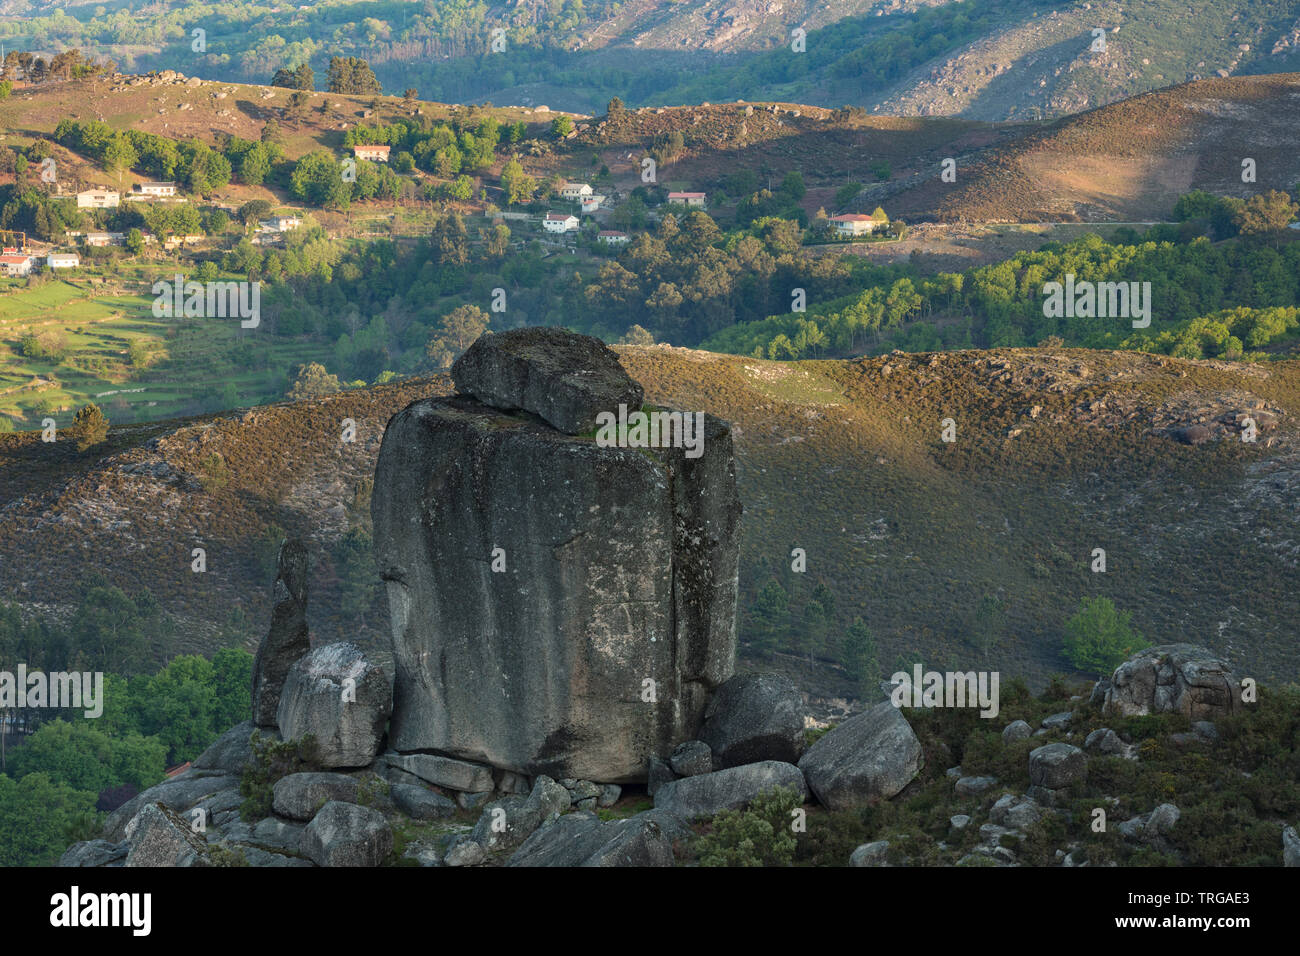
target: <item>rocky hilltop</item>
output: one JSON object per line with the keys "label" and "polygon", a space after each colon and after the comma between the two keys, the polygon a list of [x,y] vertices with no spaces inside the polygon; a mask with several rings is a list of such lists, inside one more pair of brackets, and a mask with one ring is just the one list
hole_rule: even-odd
{"label": "rocky hilltop", "polygon": [[[1207,649],[1182,643],[1141,650],[1067,710],[968,739],[961,763],[942,772],[929,760],[954,756],[921,717],[905,718],[891,684],[864,710],[818,736],[806,734],[806,704],[794,683],[780,674],[734,675],[738,504],[728,422],[708,419],[699,455],[680,447],[634,447],[634,425],[610,444],[588,432],[614,404],[640,406],[642,390],[600,342],[558,330],[533,329],[482,338],[453,371],[458,395],[412,402],[392,419],[379,453],[373,507],[379,561],[392,605],[392,659],[345,641],[309,646],[305,550],[292,540],[281,547],[271,625],[256,659],[252,719],[228,731],[185,772],[137,796],[110,815],[102,838],[72,846],[60,861],[64,866],[375,866],[380,865],[669,866],[697,845],[697,823],[772,800],[788,800],[795,821],[808,812],[857,815],[884,802],[922,804],[934,815],[932,795],[962,809],[925,841],[875,839],[831,862],[861,866],[924,862],[937,852],[960,864],[1015,865],[1054,850],[1057,865],[1099,865],[1109,858],[1077,836],[1079,806],[1133,807],[1113,839],[1178,861],[1186,824],[1176,803],[1103,795],[1125,763],[1159,762],[1166,747],[1193,754],[1220,748],[1229,762],[1255,708],[1253,685]],[[1142,719],[1183,721],[1190,730],[1141,741]],[[1282,827],[1282,860],[1300,864],[1300,837]]]}

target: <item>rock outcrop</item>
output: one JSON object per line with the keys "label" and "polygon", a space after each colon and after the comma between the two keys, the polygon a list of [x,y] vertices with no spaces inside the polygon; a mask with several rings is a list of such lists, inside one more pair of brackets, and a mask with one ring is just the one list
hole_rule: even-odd
{"label": "rock outcrop", "polygon": [[1093,696],[1100,698],[1103,713],[1108,715],[1131,716],[1164,713],[1180,713],[1194,720],[1213,720],[1240,710],[1244,705],[1241,699],[1241,682],[1222,658],[1205,648],[1189,644],[1168,644],[1141,650],[1117,668],[1109,681],[1099,682]]}
{"label": "rock outcrop", "polygon": [[310,649],[309,633],[306,618],[309,561],[305,547],[294,538],[282,543],[278,556],[278,569],[274,584],[272,620],[269,631],[259,646],[254,663],[252,688],[253,720],[258,727],[273,728],[277,726],[277,714],[283,685],[291,666]]}
{"label": "rock outcrop", "polygon": [[[608,362],[617,358],[556,330],[529,330],[525,348],[514,349],[509,333],[482,340],[463,359],[458,382],[476,395],[416,401],[390,420],[379,456],[372,499],[377,563],[389,591],[396,686],[389,745],[399,752],[431,751],[523,774],[619,783],[644,781],[650,756],[667,757],[678,742],[696,736],[712,689],[730,677],[734,665],[739,507],[729,424],[705,416],[703,454],[691,459],[683,447],[648,448],[605,447],[568,433],[603,410],[621,386]],[[517,389],[511,399],[482,383],[494,379],[496,364],[511,364],[510,381],[576,381],[592,386],[564,393],[570,410],[557,413],[549,398],[558,387]],[[484,402],[520,407],[534,415],[511,415]],[[564,365],[575,354],[587,356],[581,369]],[[567,430],[554,427],[532,416],[551,417]]]}

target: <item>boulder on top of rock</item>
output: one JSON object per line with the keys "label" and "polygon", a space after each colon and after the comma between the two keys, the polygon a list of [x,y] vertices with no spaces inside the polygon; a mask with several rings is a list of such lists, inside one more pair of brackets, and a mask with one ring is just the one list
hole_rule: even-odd
{"label": "boulder on top of rock", "polygon": [[798,766],[804,773],[810,788],[820,802],[832,810],[849,809],[864,805],[875,799],[893,797],[917,776],[923,764],[923,756],[919,740],[902,714],[890,701],[884,701],[838,725],[820,738],[800,759]]}
{"label": "boulder on top of rock", "polygon": [[273,608],[270,628],[258,648],[253,667],[252,690],[253,721],[258,727],[271,728],[277,726],[277,712],[284,682],[292,665],[311,649],[306,616],[309,561],[307,552],[301,541],[289,538],[281,546],[277,561],[278,569],[273,588]]}
{"label": "boulder on top of rock", "polygon": [[289,669],[280,701],[278,720],[281,736],[287,740],[299,740],[309,735],[315,737],[320,767],[365,767],[379,754],[385,726],[392,709],[391,684],[383,669],[368,661],[360,648],[348,641],[318,647],[306,654]]}
{"label": "boulder on top of rock", "polygon": [[142,808],[127,826],[127,837],[130,847],[124,865],[128,867],[172,867],[207,866],[209,861],[207,841],[201,833],[194,832],[186,819],[160,803],[150,803]]}
{"label": "boulder on top of rock", "polygon": [[712,751],[715,768],[722,769],[767,760],[795,763],[802,752],[804,740],[804,717],[801,694],[789,678],[779,674],[746,674],[732,677],[717,689],[710,701],[699,737]]}
{"label": "boulder on top of rock", "polygon": [[383,815],[372,809],[348,803],[334,801],[326,804],[306,827],[301,838],[301,852],[319,866],[342,867],[375,867],[381,865],[393,847],[393,834]]}
{"label": "boulder on top of rock", "polygon": [[798,794],[801,804],[807,797],[807,786],[803,775],[795,765],[778,761],[764,761],[676,780],[659,786],[654,798],[656,808],[666,810],[684,820],[711,817],[723,810],[743,808],[762,793],[781,787],[793,790]]}
{"label": "boulder on top of rock", "polygon": [[[729,424],[705,416],[702,455],[687,459],[687,448],[609,448],[522,418],[508,416],[463,396],[415,401],[393,417],[384,433],[372,495],[376,559],[389,594],[395,675],[391,746],[399,752],[430,751],[519,773],[614,783],[643,782],[650,755],[667,755],[679,741],[696,737],[712,689],[730,676],[734,666],[739,504]],[[658,703],[648,707],[641,697],[652,674]]]}
{"label": "boulder on top of rock", "polygon": [[1165,713],[1180,713],[1194,720],[1213,720],[1243,709],[1240,681],[1222,658],[1205,648],[1189,644],[1167,644],[1141,650],[1118,667],[1102,691],[1102,712],[1107,715],[1132,716]]}
{"label": "boulder on top of rock", "polygon": [[640,411],[644,389],[625,372],[615,352],[598,339],[555,327],[530,327],[482,335],[453,363],[451,374],[457,390],[488,406],[507,411],[522,410],[535,414],[560,431],[574,436],[595,429],[600,412],[618,412],[620,403],[630,411]]}

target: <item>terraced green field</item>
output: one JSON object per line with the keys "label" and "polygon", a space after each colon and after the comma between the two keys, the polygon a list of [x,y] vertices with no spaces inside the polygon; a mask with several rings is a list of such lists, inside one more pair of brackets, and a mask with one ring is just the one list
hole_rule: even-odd
{"label": "terraced green field", "polygon": [[[301,363],[329,358],[327,345],[274,339],[255,329],[243,330],[236,320],[155,318],[150,296],[107,290],[85,278],[51,282],[26,290],[17,279],[0,289],[0,411],[19,431],[36,427],[47,414],[64,422],[85,402],[99,403],[113,421],[123,423],[250,406],[283,398],[286,373]],[[61,342],[62,356],[45,359],[24,356],[20,343],[26,335],[54,334]],[[132,345],[144,352],[137,365],[132,356]]]}

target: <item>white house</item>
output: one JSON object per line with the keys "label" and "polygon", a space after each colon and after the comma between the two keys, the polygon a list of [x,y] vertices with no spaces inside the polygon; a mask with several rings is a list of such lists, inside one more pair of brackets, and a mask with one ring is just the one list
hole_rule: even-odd
{"label": "white house", "polygon": [[32,257],[20,254],[1,254],[0,259],[0,274],[12,277],[29,275],[32,268]]}
{"label": "white house", "polygon": [[884,227],[888,225],[886,221],[874,219],[872,216],[863,214],[843,214],[830,217],[832,227],[838,235],[848,236],[869,235],[878,227]]}
{"label": "white house", "polygon": [[353,146],[355,159],[375,162],[389,162],[390,145],[367,144]]}
{"label": "white house", "polygon": [[564,233],[578,229],[579,223],[578,218],[570,214],[560,213],[547,213],[543,221],[543,226],[546,231],[554,233]]}
{"label": "white house", "polygon": [[629,236],[625,232],[614,230],[601,230],[597,236],[597,241],[603,244],[613,245],[618,244],[626,244],[629,240]]}
{"label": "white house", "polygon": [[677,191],[668,193],[668,202],[672,204],[682,204],[689,207],[702,208],[706,207],[706,193],[702,192],[692,192]]}
{"label": "white house", "polygon": [[276,232],[287,232],[302,226],[302,218],[295,216],[277,216],[267,220],[263,220],[259,222],[260,226],[268,230]]}
{"label": "white house", "polygon": [[176,195],[176,186],[174,182],[144,182],[146,183],[137,184],[134,188],[138,193],[144,196],[157,197],[170,197]]}
{"label": "white house", "polygon": [[94,190],[85,190],[76,194],[77,208],[114,208],[120,205],[120,193],[116,191]]}
{"label": "white house", "polygon": [[585,214],[594,213],[599,209],[606,197],[599,194],[594,194],[589,196],[585,196],[580,200],[581,204],[581,211]]}
{"label": "white house", "polygon": [[87,246],[100,247],[106,247],[112,245],[122,245],[124,242],[124,234],[119,232],[92,232],[85,235],[85,242]]}
{"label": "white house", "polygon": [[593,194],[593,190],[591,186],[585,183],[566,183],[561,187],[560,194],[563,199],[574,201],[580,200]]}
{"label": "white house", "polygon": [[79,256],[75,253],[52,253],[47,256],[47,267],[51,270],[79,267]]}

